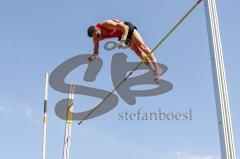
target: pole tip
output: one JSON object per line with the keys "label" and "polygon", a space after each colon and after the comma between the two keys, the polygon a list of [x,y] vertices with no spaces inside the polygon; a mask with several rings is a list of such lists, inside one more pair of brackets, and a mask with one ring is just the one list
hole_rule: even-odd
{"label": "pole tip", "polygon": [[202,2],[202,0],[198,0],[197,3],[198,4]]}

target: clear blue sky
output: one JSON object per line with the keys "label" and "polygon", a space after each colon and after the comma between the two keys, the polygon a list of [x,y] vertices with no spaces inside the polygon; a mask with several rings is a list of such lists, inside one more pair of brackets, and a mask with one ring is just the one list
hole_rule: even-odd
{"label": "clear blue sky", "polygon": [[[1,0],[0,11],[0,71],[1,75],[0,92],[0,122],[1,126],[0,139],[0,158],[13,159],[17,158],[26,159],[41,159],[42,129],[43,101],[44,93],[44,73],[53,71],[60,63],[74,56],[92,52],[92,41],[86,35],[86,30],[89,25],[108,19],[128,20],[134,23],[137,27],[147,45],[152,48],[158,43],[161,38],[195,2],[193,1],[154,0],[150,1],[125,0],[119,1],[102,0],[82,1],[73,0],[69,1],[56,0],[48,1],[13,0],[5,1]],[[155,159],[159,158],[172,159],[220,159],[220,151],[215,103],[208,43],[205,17],[203,4],[201,4],[185,22],[178,29],[155,53],[159,62],[167,66],[168,70],[162,78],[172,83],[174,87],[171,91],[162,95],[149,97],[138,97],[135,105],[130,106],[118,96],[119,102],[116,108],[103,116],[88,121],[79,127],[75,121],[73,124],[71,150],[71,158],[93,158],[118,159],[127,158],[144,159],[148,158]],[[217,4],[229,93],[235,142],[237,155],[240,156],[240,129],[239,125],[240,117],[239,101],[240,97],[239,50],[240,25],[239,0],[226,1],[220,0]],[[49,88],[49,101],[47,135],[47,158],[62,158],[63,144],[65,122],[57,117],[54,112],[55,104],[67,95]],[[100,56],[104,63],[96,81],[91,83],[82,81],[86,66],[76,69],[67,79],[67,81],[110,91],[113,87],[110,74],[112,55],[120,50],[105,51],[102,44],[100,50]],[[184,112],[192,109],[193,120],[189,121],[118,121],[118,114],[125,111],[134,112],[140,109],[147,112],[159,110],[159,108],[166,112]],[[88,110],[91,105],[97,104],[99,100],[92,97],[82,96],[76,96],[76,111]],[[138,57],[129,50],[123,50],[129,57],[128,61],[139,61]]]}

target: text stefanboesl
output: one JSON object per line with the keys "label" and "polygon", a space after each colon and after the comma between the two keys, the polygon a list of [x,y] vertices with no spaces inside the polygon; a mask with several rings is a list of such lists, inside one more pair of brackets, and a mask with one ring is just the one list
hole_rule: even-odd
{"label": "text stefanboesl", "polygon": [[164,112],[160,109],[156,110],[158,111],[150,112],[143,112],[142,109],[139,109],[135,112],[127,112],[129,111],[122,112],[118,114],[118,120],[123,121],[158,121],[156,120],[163,121],[163,120],[170,121],[185,121],[192,120],[192,109],[187,110],[189,111],[183,112]]}

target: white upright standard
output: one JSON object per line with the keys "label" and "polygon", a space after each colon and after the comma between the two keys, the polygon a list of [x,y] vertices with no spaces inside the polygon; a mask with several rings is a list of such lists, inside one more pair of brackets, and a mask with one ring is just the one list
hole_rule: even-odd
{"label": "white upright standard", "polygon": [[74,99],[74,86],[72,85],[70,85],[68,97],[68,102],[66,114],[66,122],[65,129],[64,144],[63,155],[63,159],[69,159],[70,151],[71,132],[72,120],[73,101]]}
{"label": "white upright standard", "polygon": [[211,58],[212,70],[214,84],[215,96],[217,112],[218,120],[219,134],[221,150],[221,159],[236,159],[235,154],[234,142],[232,129],[231,118],[229,103],[226,79],[224,65],[222,50],[220,34],[218,22],[217,11],[216,3],[215,0],[205,0],[205,11],[207,22],[208,33],[210,48],[210,54]]}
{"label": "white upright standard", "polygon": [[45,89],[44,104],[44,109],[43,124],[43,136],[42,151],[42,159],[46,159],[46,132],[47,116],[47,106],[48,90],[48,73],[46,73],[45,76]]}

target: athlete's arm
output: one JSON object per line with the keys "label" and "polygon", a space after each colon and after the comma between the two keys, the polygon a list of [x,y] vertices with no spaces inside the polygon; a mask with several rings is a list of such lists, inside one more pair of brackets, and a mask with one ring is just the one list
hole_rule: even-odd
{"label": "athlete's arm", "polygon": [[97,55],[98,57],[99,51],[99,40],[95,38],[93,38],[94,50],[93,54]]}
{"label": "athlete's arm", "polygon": [[93,51],[93,54],[88,58],[89,62],[95,61],[94,60],[98,57],[99,53],[99,39],[93,37],[94,53]]}

